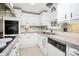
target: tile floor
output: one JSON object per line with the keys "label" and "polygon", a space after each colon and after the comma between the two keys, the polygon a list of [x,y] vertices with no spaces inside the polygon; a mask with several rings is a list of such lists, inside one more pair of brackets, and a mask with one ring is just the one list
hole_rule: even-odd
{"label": "tile floor", "polygon": [[26,48],[20,48],[19,52],[20,50],[20,56],[44,56],[44,55],[40,49],[39,47],[30,47]]}

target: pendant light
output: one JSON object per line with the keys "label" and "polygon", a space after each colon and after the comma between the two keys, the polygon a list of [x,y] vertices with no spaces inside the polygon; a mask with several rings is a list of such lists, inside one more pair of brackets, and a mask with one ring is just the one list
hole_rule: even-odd
{"label": "pendant light", "polygon": [[49,8],[54,4],[52,3],[48,3],[45,5]]}

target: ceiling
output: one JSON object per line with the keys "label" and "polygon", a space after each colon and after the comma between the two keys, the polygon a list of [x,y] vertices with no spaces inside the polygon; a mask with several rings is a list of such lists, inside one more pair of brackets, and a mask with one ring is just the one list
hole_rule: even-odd
{"label": "ceiling", "polygon": [[21,8],[23,12],[24,11],[34,13],[39,13],[43,11],[48,9],[48,6],[47,8],[46,3],[34,3],[34,5],[32,5],[29,3],[14,3],[13,6],[15,8]]}

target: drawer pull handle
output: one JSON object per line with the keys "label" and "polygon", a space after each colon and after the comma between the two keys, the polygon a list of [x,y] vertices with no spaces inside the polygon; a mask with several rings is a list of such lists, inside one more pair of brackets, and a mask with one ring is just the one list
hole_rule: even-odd
{"label": "drawer pull handle", "polygon": [[78,53],[74,52],[76,55],[79,55]]}
{"label": "drawer pull handle", "polygon": [[16,47],[13,48],[16,49]]}

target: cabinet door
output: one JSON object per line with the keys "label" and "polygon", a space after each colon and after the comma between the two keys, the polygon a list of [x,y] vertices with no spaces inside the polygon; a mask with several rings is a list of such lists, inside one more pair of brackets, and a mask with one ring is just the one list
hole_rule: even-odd
{"label": "cabinet door", "polygon": [[22,13],[19,20],[20,20],[20,25],[24,25],[25,26],[27,22],[28,18],[28,16],[24,13]]}
{"label": "cabinet door", "polygon": [[57,7],[58,9],[57,8],[58,16],[58,21],[68,21],[70,16],[68,15],[70,14],[69,11],[70,11],[69,4],[67,3],[59,3]]}
{"label": "cabinet door", "polygon": [[48,41],[47,37],[43,37],[43,52],[46,56],[47,54],[47,47]]}
{"label": "cabinet door", "polygon": [[42,48],[42,37],[39,33],[38,45],[40,48],[41,50]]}
{"label": "cabinet door", "polygon": [[[51,13],[51,20],[54,21],[57,19],[57,9],[59,9],[57,8],[58,7],[57,3],[56,4],[53,4],[53,6],[50,11],[52,11],[50,12]],[[53,9],[55,9],[54,11]],[[55,7],[55,8],[54,8]]]}
{"label": "cabinet door", "polygon": [[21,36],[20,42],[19,40],[20,44],[20,48],[26,47],[31,45],[28,44],[32,41],[30,41],[30,36],[27,32],[27,34],[23,34],[19,35]]}
{"label": "cabinet door", "polygon": [[30,33],[29,36],[30,37],[29,42],[30,45],[34,45],[37,46],[38,41],[38,37],[37,33]]}
{"label": "cabinet door", "polygon": [[71,19],[78,19],[79,17],[79,3],[72,3],[71,5],[70,3],[70,8],[72,15],[71,13],[72,17]]}
{"label": "cabinet door", "polygon": [[65,6],[64,8],[65,5],[61,3],[59,4],[58,5],[58,11],[57,9],[58,13],[58,21],[63,21],[64,20],[65,12]]}
{"label": "cabinet door", "polygon": [[19,44],[20,48],[21,48],[25,46],[24,43],[26,40],[25,39],[25,35],[23,34],[21,34],[19,40]]}
{"label": "cabinet door", "polygon": [[72,4],[68,3],[59,3],[58,6],[58,21],[69,21],[73,19],[78,19],[79,17],[79,3],[70,3]]}
{"label": "cabinet door", "polygon": [[47,42],[47,37],[41,36],[40,34],[39,45],[39,46],[41,50],[44,54],[45,55],[47,55],[47,46],[48,40]]}
{"label": "cabinet door", "polygon": [[21,48],[26,47],[37,46],[38,41],[38,37],[36,33],[27,33],[25,34],[21,34],[20,45]]}
{"label": "cabinet door", "polygon": [[41,19],[41,25],[48,25],[49,24],[48,13],[44,12],[40,15]]}
{"label": "cabinet door", "polygon": [[52,45],[50,44],[48,44],[48,56],[65,56],[65,53],[61,51]]}
{"label": "cabinet door", "polygon": [[11,52],[9,55],[10,56],[19,56],[19,47],[18,43],[16,43]]}

